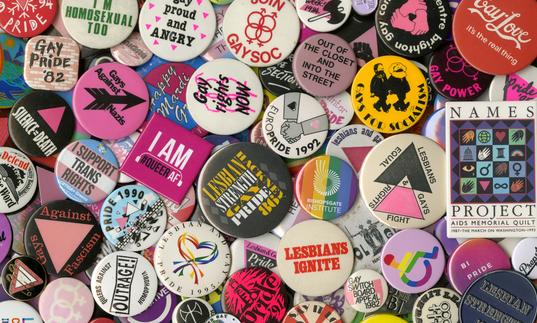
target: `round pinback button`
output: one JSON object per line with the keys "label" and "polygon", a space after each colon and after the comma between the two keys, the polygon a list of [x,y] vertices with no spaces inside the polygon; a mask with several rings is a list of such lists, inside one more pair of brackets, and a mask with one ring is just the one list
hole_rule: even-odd
{"label": "round pinback button", "polygon": [[326,154],[328,155],[337,157],[345,161],[353,167],[354,171],[358,174],[360,173],[364,159],[374,146],[383,140],[384,138],[381,134],[363,125],[355,124],[351,124],[340,129],[331,136],[326,147]]}
{"label": "round pinback button", "polygon": [[286,232],[279,245],[277,255],[277,264],[280,275],[286,284],[295,291],[307,296],[320,296],[328,294],[336,290],[342,286],[352,272],[354,258],[351,243],[343,231],[333,224],[326,221],[316,220],[308,220],[295,225]]}
{"label": "round pinback button", "polygon": [[301,89],[294,75],[292,68],[292,64],[294,55],[290,54],[287,58],[280,62],[270,66],[259,68],[259,77],[263,87],[275,96],[279,96],[289,92],[300,92]]}
{"label": "round pinback button", "polygon": [[26,206],[31,200],[37,188],[37,177],[36,170],[30,159],[20,151],[9,147],[0,147],[0,212],[5,213],[9,213],[17,211]]}
{"label": "round pinback button", "polygon": [[12,300],[8,300],[6,301],[0,302],[0,317],[6,322],[21,322],[44,323],[38,311],[33,307],[29,304],[24,302]]}
{"label": "round pinback button", "polygon": [[241,323],[238,318],[230,314],[226,313],[220,313],[212,316],[204,323]]}
{"label": "round pinback button", "polygon": [[407,321],[397,316],[390,314],[376,314],[374,315],[366,318],[361,322],[364,323],[406,323]]}
{"label": "round pinback button", "polygon": [[72,276],[85,270],[93,264],[99,251],[103,236],[96,219],[90,211],[78,203],[67,200],[61,200],[48,203],[35,210],[26,226],[24,239],[25,247],[28,255],[36,258],[45,268],[49,273],[63,277]]}
{"label": "round pinback button", "polygon": [[303,93],[291,92],[278,97],[272,101],[265,111],[262,119],[263,133],[265,139],[269,147],[280,156],[295,159],[308,157],[320,149],[326,139],[329,127],[328,117],[319,102],[312,97]]}
{"label": "round pinback button", "polygon": [[295,306],[289,310],[287,314],[283,320],[283,323],[315,322],[320,322],[343,323],[339,314],[330,306],[322,302],[316,301],[306,301]]}
{"label": "round pinback button", "polygon": [[150,60],[153,54],[145,44],[139,32],[133,32],[130,36],[121,43],[109,49],[115,60],[122,64],[129,66],[138,66],[142,65]]}
{"label": "round pinback button", "polygon": [[490,85],[489,95],[490,101],[529,101],[537,98],[537,66],[530,65],[519,71],[506,75],[498,75],[494,77]]}
{"label": "round pinback button", "polygon": [[155,244],[163,234],[166,228],[167,216],[166,209],[163,201],[156,193],[142,185],[129,185],[118,188],[107,196],[102,205],[100,212],[100,225],[106,239],[112,242],[119,250],[136,251],[141,251]]}
{"label": "round pinback button", "polygon": [[354,11],[355,12],[359,15],[362,16],[366,16],[372,14],[376,9],[378,5],[378,0],[352,0],[352,7]]}
{"label": "round pinback button", "polygon": [[537,279],[537,238],[525,238],[518,242],[515,247],[511,259],[513,269],[523,274],[530,279]]}
{"label": "round pinback button", "polygon": [[329,32],[335,30],[345,23],[345,22],[349,17],[352,10],[352,0],[341,0],[337,1],[325,0],[320,1],[296,0],[295,5],[299,18],[304,25],[313,30],[319,32]]}
{"label": "round pinback button", "polygon": [[506,270],[511,269],[511,263],[508,254],[495,242],[491,240],[478,238],[479,239],[471,239],[464,242],[453,252],[449,259],[447,275],[450,283],[457,292],[462,293],[467,289],[470,284],[489,272],[505,269]]}
{"label": "round pinback button", "polygon": [[162,196],[161,197],[164,202],[166,209],[168,217],[167,218],[167,228],[170,228],[183,222],[188,221],[192,215],[196,207],[196,191],[192,185],[180,204],[178,204]]}
{"label": "round pinback button", "polygon": [[346,233],[347,237],[350,239],[353,246],[353,251],[355,259],[354,264],[354,271],[361,269],[370,269],[381,272],[381,253],[384,245],[390,237],[394,235],[397,231],[387,226],[375,218],[368,209],[363,200],[359,199],[355,203],[353,207],[344,215],[330,221],[335,224]]}
{"label": "round pinback button", "polygon": [[528,279],[518,272],[505,270],[499,270],[485,275],[468,287],[462,298],[459,313],[460,322],[534,322],[537,315],[537,293],[535,287]]}
{"label": "round pinback button", "polygon": [[231,255],[231,268],[229,272],[234,273],[239,270],[244,268],[259,267],[264,267],[278,273],[276,259],[276,255],[280,239],[275,234],[267,233],[257,237],[241,239],[237,239],[230,245]]}
{"label": "round pinback button", "polygon": [[328,305],[334,309],[340,316],[343,323],[352,323],[358,313],[354,310],[349,303],[345,301],[344,289],[343,287],[330,294],[316,297],[305,296],[295,292],[293,299],[293,304],[297,305],[306,301],[317,301],[322,302]]}
{"label": "round pinback button", "polygon": [[41,34],[51,25],[55,18],[58,9],[58,5],[56,0],[43,1],[33,0],[23,2],[13,1],[7,1],[2,3],[0,10],[2,13],[0,16],[0,27],[5,32],[19,38],[29,38]]}
{"label": "round pinback button", "polygon": [[227,243],[221,234],[212,226],[199,222],[185,222],[166,231],[157,244],[154,256],[155,269],[162,284],[175,294],[187,297],[197,297],[206,295],[217,289],[225,280],[229,272],[231,257]]}
{"label": "round pinback button", "polygon": [[376,271],[368,269],[363,269],[353,273],[346,282],[344,288],[346,301],[356,310],[363,313],[369,313],[374,312],[382,307],[386,300],[388,295],[388,287],[386,281],[382,275]]}
{"label": "round pinback button", "polygon": [[421,294],[414,304],[413,313],[413,320],[416,322],[426,323],[439,322],[444,322],[448,323],[453,322],[459,322],[458,317],[459,308],[461,301],[461,296],[452,290],[447,288],[433,288]]}
{"label": "round pinback button", "polygon": [[286,165],[281,158],[267,148],[251,143],[237,143],[226,146],[214,154],[207,162],[203,168],[199,177],[197,187],[197,194],[200,207],[208,221],[219,230],[231,236],[241,238],[248,238],[258,236],[269,232],[281,222],[292,202],[293,192],[292,182]]}
{"label": "round pinback button", "polygon": [[392,236],[383,248],[381,268],[384,276],[389,284],[398,290],[408,293],[415,294],[425,291],[433,287],[439,280],[443,273],[445,265],[444,253],[441,245],[436,238],[426,231],[415,229],[408,229],[399,232]]}
{"label": "round pinback button", "polygon": [[139,23],[139,28],[142,39],[146,46],[156,55],[163,59],[174,62],[179,62],[188,60],[196,57],[206,50],[211,43],[216,31],[216,21],[215,12],[209,0],[201,0],[175,1],[171,2],[164,0],[153,0],[145,2],[140,12]]}
{"label": "round pinback button", "polygon": [[474,1],[461,1],[455,12],[453,20],[453,37],[459,51],[466,61],[475,68],[488,74],[501,75],[509,74],[521,70],[527,66],[535,59],[537,51],[537,42],[533,41],[537,36],[537,24],[535,24],[535,12],[537,12],[537,3],[532,0],[522,0],[520,1],[494,1],[490,2]]}
{"label": "round pinback button", "polygon": [[378,6],[375,19],[376,25],[380,38],[391,50],[400,55],[408,57],[420,57],[431,52],[441,45],[445,39],[446,40],[451,29],[451,12],[447,1],[443,0],[437,1],[433,0],[411,1],[402,1],[380,0]]}
{"label": "round pinback button", "polygon": [[119,175],[118,164],[117,160],[112,151],[105,145],[101,142],[91,139],[83,139],[70,144],[62,150],[57,159],[55,173],[58,185],[64,194],[69,198],[77,202],[88,204],[101,201],[113,191],[117,183]]}
{"label": "round pinback button", "polygon": [[34,91],[23,97],[16,102],[11,110],[9,118],[9,130],[10,136],[13,141],[22,151],[31,156],[42,157],[46,157],[51,156],[57,153],[67,145],[72,139],[75,127],[75,119],[72,111],[68,103],[62,98],[56,94],[46,91]]}
{"label": "round pinback button", "polygon": [[158,281],[154,269],[149,261],[142,256],[136,253],[127,251],[118,251],[108,255],[99,262],[93,272],[91,280],[91,290],[95,301],[101,309],[110,314],[119,317],[127,317],[139,314],[149,307],[155,297],[158,285]]}
{"label": "round pinback button", "polygon": [[7,256],[11,250],[12,240],[13,242],[13,237],[11,225],[7,217],[2,213],[0,213],[0,262],[2,262]]}
{"label": "round pinback button", "polygon": [[128,67],[118,63],[105,63],[94,66],[82,75],[76,85],[73,94],[73,107],[75,115],[83,128],[93,136],[104,139],[118,139],[128,136],[140,127],[146,118],[149,107],[149,95],[144,81],[135,71]]}
{"label": "round pinback button", "polygon": [[355,54],[349,44],[344,40],[338,36],[326,33],[321,33],[309,37],[298,46],[294,55],[292,68],[297,81],[301,88],[305,91],[316,96],[333,96],[342,92],[350,86],[356,73],[357,67]]}
{"label": "round pinback button", "polygon": [[264,67],[273,65],[282,61],[290,55],[294,50],[298,41],[300,30],[299,19],[291,2],[286,0],[269,1],[248,0],[244,1],[234,1],[228,8],[225,15],[223,25],[223,31],[225,42],[235,57],[249,66]]}
{"label": "round pinback button", "polygon": [[336,157],[323,155],[309,160],[301,169],[295,181],[295,193],[300,204],[304,210],[314,217],[320,219],[328,220],[336,218],[346,213],[354,204],[356,200],[358,192],[358,182],[354,170],[348,163],[341,159]]}
{"label": "round pinback button", "polygon": [[24,79],[27,84],[34,89],[54,91],[66,91],[72,89],[78,80],[79,58],[79,46],[73,39],[66,37],[42,35],[31,38],[26,45],[24,67]]}
{"label": "round pinback button", "polygon": [[47,274],[44,268],[36,259],[26,256],[22,256],[13,258],[6,263],[2,271],[1,277],[2,279],[2,285],[6,293],[12,298],[23,301],[27,301],[37,297],[44,289],[47,283]]}
{"label": "round pinback button", "polygon": [[325,111],[328,117],[329,121],[329,130],[337,130],[342,128],[348,125],[351,121],[354,116],[354,112],[352,104],[352,99],[349,93],[345,91],[340,93],[333,96],[323,97],[318,97],[316,98],[319,102]]}
{"label": "round pinback button", "polygon": [[438,50],[434,52],[429,61],[428,71],[431,82],[434,87],[440,94],[449,99],[467,101],[473,100],[481,95],[489,86],[492,80],[493,76],[476,70],[472,65],[468,64],[460,54],[454,43],[450,42]]}
{"label": "round pinback button", "polygon": [[172,323],[192,323],[205,322],[211,318],[212,316],[216,314],[214,310],[210,304],[206,301],[202,299],[198,298],[189,298],[180,302],[174,309],[172,317]]}
{"label": "round pinback button", "polygon": [[[226,282],[223,295],[224,299],[224,307],[225,311],[235,316],[243,323],[270,322],[281,322],[286,315],[288,299],[287,291],[284,284],[278,275],[266,268],[260,267],[251,267],[242,269],[232,274]],[[252,295],[245,299],[244,295]]]}
{"label": "round pinback button", "polygon": [[369,152],[363,163],[359,181],[361,195],[370,210],[378,220],[396,229],[423,228],[434,223],[446,213],[445,201],[446,197],[445,162],[445,153],[439,145],[425,137],[413,134],[398,134],[382,141]]}
{"label": "round pinback button", "polygon": [[[132,317],[127,318],[125,321],[129,323],[149,323],[172,322],[172,318],[174,317],[174,310],[180,301],[178,296],[169,291],[168,289],[161,285],[159,285],[156,295],[152,303],[146,310],[139,314]],[[120,321],[124,322],[123,320]]]}
{"label": "round pinback button", "polygon": [[66,0],[61,2],[61,17],[66,30],[72,38],[82,45],[90,48],[99,49],[109,48],[119,44],[128,37],[136,26],[138,15],[138,6],[136,0],[97,0],[89,2],[85,0]]}
{"label": "round pinback button", "polygon": [[92,294],[88,287],[79,280],[72,278],[59,278],[48,284],[39,299],[39,312],[45,322],[61,322],[86,323],[91,319],[94,308],[94,303]]}
{"label": "round pinback button", "polygon": [[195,71],[187,86],[186,101],[188,108],[195,122],[204,129],[214,134],[223,135],[229,135],[238,133],[248,128],[254,123],[261,112],[263,105],[263,89],[258,77],[251,68],[236,60],[223,58],[207,62]]}
{"label": "round pinback button", "polygon": [[361,121],[370,128],[381,133],[395,133],[406,131],[418,122],[423,115],[427,107],[428,89],[424,75],[413,63],[401,57],[395,56],[381,56],[370,61],[359,70],[355,77],[351,90],[351,95],[353,99],[353,105],[355,112]]}
{"label": "round pinback button", "polygon": [[26,42],[22,39],[17,38],[7,34],[0,34],[0,71],[1,75],[0,88],[0,109],[4,109],[11,108],[16,101],[23,96],[30,93],[31,89],[24,80],[23,75],[23,67],[25,63],[25,50]]}

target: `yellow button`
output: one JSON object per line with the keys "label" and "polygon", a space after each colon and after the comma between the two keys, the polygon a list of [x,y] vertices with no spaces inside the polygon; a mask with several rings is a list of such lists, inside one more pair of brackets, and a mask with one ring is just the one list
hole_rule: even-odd
{"label": "yellow button", "polygon": [[353,105],[356,114],[363,123],[372,129],[382,133],[398,133],[407,130],[417,123],[425,112],[428,102],[428,87],[424,75],[413,63],[406,59],[398,56],[382,56],[372,60],[362,67],[356,75],[351,90]]}
{"label": "yellow button", "polygon": [[374,315],[366,318],[366,319],[361,322],[363,323],[408,323],[405,320],[397,316],[389,314],[377,314],[379,315]]}

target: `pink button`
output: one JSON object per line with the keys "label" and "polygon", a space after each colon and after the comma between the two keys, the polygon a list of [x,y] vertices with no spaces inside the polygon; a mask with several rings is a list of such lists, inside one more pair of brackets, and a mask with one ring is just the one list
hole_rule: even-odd
{"label": "pink button", "polygon": [[73,104],[75,116],[87,132],[96,137],[103,139],[117,139],[127,136],[141,126],[147,115],[149,107],[149,97],[147,88],[141,77],[132,69],[118,63],[107,63],[94,66],[82,75],[74,89]]}

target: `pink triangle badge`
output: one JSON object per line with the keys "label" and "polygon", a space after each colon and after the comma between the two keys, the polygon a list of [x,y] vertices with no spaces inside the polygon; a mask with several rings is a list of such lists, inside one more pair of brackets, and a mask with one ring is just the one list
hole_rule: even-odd
{"label": "pink triangle badge", "polygon": [[38,113],[54,133],[57,133],[60,124],[65,110],[65,109],[64,105],[60,107],[54,107],[46,109],[42,109],[38,110]]}
{"label": "pink triangle badge", "polygon": [[[82,242],[93,227],[91,224],[75,223],[63,221],[57,221],[42,219],[35,219],[35,221],[48,253],[56,272],[60,272],[76,249],[79,248]],[[61,231],[61,235],[57,233]]]}

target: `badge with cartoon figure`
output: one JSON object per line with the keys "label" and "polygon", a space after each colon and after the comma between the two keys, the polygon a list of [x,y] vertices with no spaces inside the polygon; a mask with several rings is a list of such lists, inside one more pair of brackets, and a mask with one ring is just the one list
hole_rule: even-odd
{"label": "badge with cartoon figure", "polygon": [[407,130],[417,123],[423,115],[427,106],[429,93],[427,84],[422,72],[411,62],[401,57],[388,55],[373,59],[360,69],[356,75],[351,90],[354,110],[361,121],[370,128],[382,133],[397,133]]}

